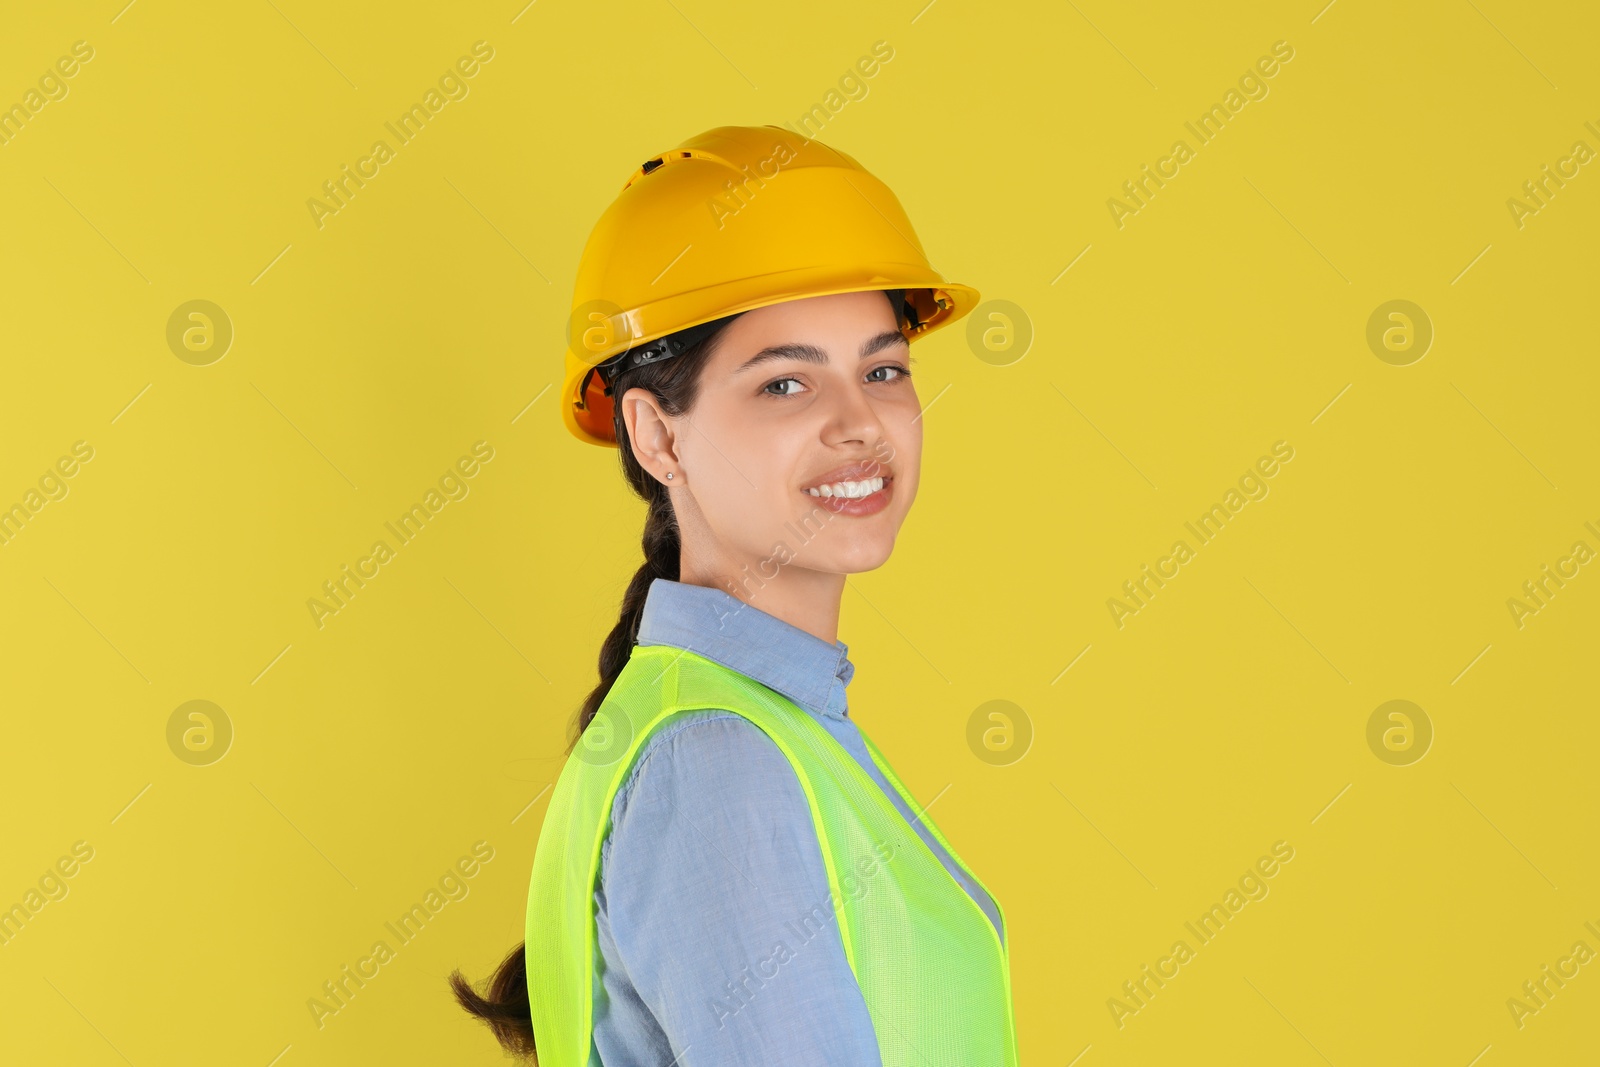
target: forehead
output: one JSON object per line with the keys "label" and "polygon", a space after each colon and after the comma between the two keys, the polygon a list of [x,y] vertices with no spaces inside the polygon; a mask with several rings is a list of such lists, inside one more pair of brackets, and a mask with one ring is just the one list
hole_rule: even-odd
{"label": "forehead", "polygon": [[886,295],[880,290],[802,298],[756,309],[742,314],[724,330],[711,362],[720,369],[731,369],[757,351],[767,346],[793,343],[813,345],[828,351],[831,356],[854,358],[862,343],[876,335],[898,329],[896,318]]}

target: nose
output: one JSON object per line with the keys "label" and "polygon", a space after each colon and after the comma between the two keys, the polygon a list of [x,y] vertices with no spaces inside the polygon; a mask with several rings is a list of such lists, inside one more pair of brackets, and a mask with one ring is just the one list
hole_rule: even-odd
{"label": "nose", "polygon": [[848,383],[842,388],[830,389],[825,400],[827,411],[823,439],[830,444],[873,443],[885,438],[884,427],[875,405],[868,393],[869,386],[862,381]]}

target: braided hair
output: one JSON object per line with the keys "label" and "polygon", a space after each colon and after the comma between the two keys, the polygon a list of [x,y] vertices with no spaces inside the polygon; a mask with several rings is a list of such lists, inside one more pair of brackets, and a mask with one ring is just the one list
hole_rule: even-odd
{"label": "braided hair", "polygon": [[[620,463],[626,483],[649,505],[642,536],[643,561],[623,593],[619,619],[602,644],[598,659],[599,680],[573,719],[567,751],[569,755],[596,714],[626,663],[636,642],[648,589],[656,577],[676,581],[680,574],[681,544],[679,528],[667,485],[645,470],[634,454],[627,432],[621,404],[616,402],[614,426]],[[526,942],[518,943],[497,966],[484,995],[477,992],[458,969],[448,979],[457,1002],[468,1012],[487,1023],[505,1051],[537,1064],[526,968]],[[691,409],[698,394],[701,372],[730,318],[672,358],[628,367],[612,375],[607,391],[619,402],[624,390],[639,387],[649,391],[667,414],[676,417]]]}
{"label": "braided hair", "polygon": [[[598,711],[629,658],[636,643],[645,601],[651,584],[656,577],[676,581],[680,577],[681,549],[680,531],[667,486],[644,469],[635,456],[627,433],[621,403],[615,403],[614,429],[623,476],[632,490],[649,505],[642,537],[643,561],[623,595],[618,621],[603,642],[598,659],[599,680],[574,717],[567,750],[569,756]],[[648,390],[668,415],[677,418],[692,408],[698,395],[702,371],[724,330],[737,314],[695,331],[692,342],[682,346],[680,337],[669,338],[665,348],[672,356],[635,361],[627,359],[637,348],[604,365],[608,394],[619,402],[625,390],[637,387]],[[485,994],[479,994],[457,969],[447,978],[457,1001],[465,1010],[487,1023],[506,1052],[537,1064],[526,968],[526,942],[514,946],[494,971]],[[885,291],[902,327],[918,320],[904,289]]]}

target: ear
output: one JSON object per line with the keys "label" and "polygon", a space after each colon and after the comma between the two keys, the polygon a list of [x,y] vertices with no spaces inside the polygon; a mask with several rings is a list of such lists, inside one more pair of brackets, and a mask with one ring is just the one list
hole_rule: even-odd
{"label": "ear", "polygon": [[[627,390],[619,401],[627,433],[635,458],[643,468],[665,483],[664,471],[670,470],[681,473],[682,467],[676,452],[676,436],[675,427],[661,407],[657,397],[647,389],[636,387]],[[678,473],[674,482],[665,484],[675,484],[684,476]]]}

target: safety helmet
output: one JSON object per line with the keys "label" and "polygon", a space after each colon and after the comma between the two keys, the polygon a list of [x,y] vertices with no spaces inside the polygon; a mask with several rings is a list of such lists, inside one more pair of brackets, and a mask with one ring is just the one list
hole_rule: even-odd
{"label": "safety helmet", "polygon": [[875,290],[888,291],[908,342],[968,313],[981,298],[977,289],[947,282],[932,268],[901,205],[890,189],[848,155],[780,126],[718,126],[642,163],[595,225],[581,256],[568,324],[566,361],[560,404],[565,425],[583,441],[615,448],[613,382],[623,369],[674,356],[727,320],[749,310],[806,297]]}

